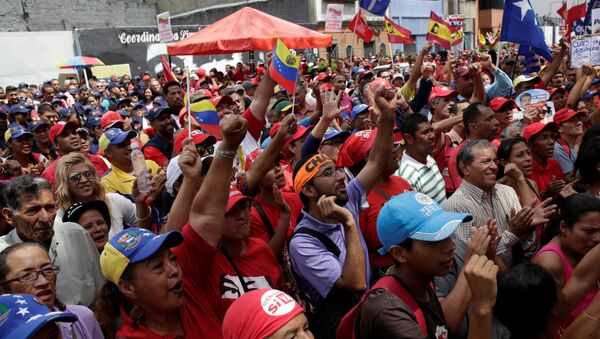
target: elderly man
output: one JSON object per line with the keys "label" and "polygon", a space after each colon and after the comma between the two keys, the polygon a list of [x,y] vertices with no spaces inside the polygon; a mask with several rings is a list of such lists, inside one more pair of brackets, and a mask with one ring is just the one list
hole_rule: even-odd
{"label": "elderly man", "polygon": [[[471,226],[480,227],[485,224],[488,219],[492,219],[496,221],[501,239],[497,249],[497,253],[507,266],[521,259],[531,257],[537,248],[537,243],[534,231],[536,226],[547,221],[546,217],[554,212],[555,206],[544,207],[551,201],[549,199],[534,207],[528,206],[521,208],[518,197],[512,188],[496,182],[498,167],[495,147],[487,140],[468,141],[459,151],[457,161],[459,173],[463,179],[461,185],[451,197],[443,203],[444,209],[448,211],[470,213],[473,217],[472,222],[462,223],[455,232],[456,237],[466,242],[471,236]],[[525,258],[513,258],[513,253],[522,253]],[[512,251],[515,246],[516,251]]]}
{"label": "elderly man", "polygon": [[4,199],[7,205],[2,210],[2,215],[14,229],[6,235],[0,237],[0,252],[12,244],[27,242],[36,242],[48,248],[50,256],[54,263],[61,268],[57,283],[57,295],[60,300],[69,304],[81,304],[88,305],[92,302],[96,288],[102,285],[103,279],[99,265],[99,254],[88,232],[80,226],[74,223],[66,223],[54,225],[55,214],[58,209],[51,186],[47,181],[39,177],[27,176],[19,176],[10,182],[4,192]]}

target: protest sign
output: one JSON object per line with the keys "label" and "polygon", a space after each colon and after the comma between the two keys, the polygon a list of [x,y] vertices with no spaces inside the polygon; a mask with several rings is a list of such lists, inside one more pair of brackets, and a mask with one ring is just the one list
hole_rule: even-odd
{"label": "protest sign", "polygon": [[571,67],[576,68],[580,67],[582,64],[591,62],[591,45],[592,41],[590,36],[584,36],[582,37],[573,37],[571,44]]}
{"label": "protest sign", "polygon": [[515,101],[518,107],[524,112],[535,109],[539,112],[544,114],[544,122],[551,121],[552,118],[555,112],[555,108],[553,103],[550,99],[550,95],[548,91],[540,89],[534,89],[523,92],[518,96]]}
{"label": "protest sign", "polygon": [[600,8],[594,8],[593,10],[592,8],[591,14],[592,34],[596,34],[600,33]]}
{"label": "protest sign", "polygon": [[328,4],[327,9],[325,28],[325,32],[341,32],[342,30],[343,15],[344,5],[342,4]]}
{"label": "protest sign", "polygon": [[157,24],[161,43],[171,42],[173,39],[173,34],[170,21],[170,13],[167,11],[157,15]]}

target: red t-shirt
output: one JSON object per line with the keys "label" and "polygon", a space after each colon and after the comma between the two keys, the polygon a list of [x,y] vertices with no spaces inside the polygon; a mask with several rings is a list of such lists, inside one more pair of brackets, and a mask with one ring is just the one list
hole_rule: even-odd
{"label": "red t-shirt", "polygon": [[[91,161],[94,166],[99,177],[102,177],[107,170],[109,169],[105,162],[101,158],[96,155],[89,154],[85,156]],[[53,188],[54,187],[55,177],[55,169],[57,162],[61,157],[53,161],[44,171],[41,176],[45,179],[49,181]]]}
{"label": "red t-shirt", "polygon": [[[209,244],[187,224],[183,228],[184,242],[173,250],[182,269],[184,277],[184,286],[185,298],[183,324],[187,338],[222,338],[222,321],[226,311],[232,303],[245,292],[235,271],[220,249]],[[243,277],[249,290],[264,288],[280,288],[283,284],[281,272],[273,253],[264,241],[250,237],[246,242],[246,252],[239,256],[232,256],[232,260]]]}
{"label": "red t-shirt", "polygon": [[377,192],[377,188],[388,194],[390,198],[408,191],[414,190],[408,181],[398,176],[391,176],[389,184],[385,185],[376,184],[374,188],[370,192],[367,197],[369,207],[361,212],[359,216],[361,230],[365,240],[369,253],[370,263],[372,267],[379,267],[393,264],[393,260],[389,254],[382,256],[376,251],[382,247],[376,229],[378,215],[382,206],[390,199]]}
{"label": "red t-shirt", "polygon": [[462,178],[459,174],[456,162],[457,158],[459,152],[465,144],[466,141],[463,140],[460,144],[450,149],[448,162],[447,164],[449,177],[449,181],[446,181],[446,191],[449,193],[453,193],[459,187],[462,182]]}
{"label": "red t-shirt", "polygon": [[538,186],[540,192],[544,192],[547,188],[552,180],[564,180],[564,173],[563,173],[559,163],[554,158],[548,158],[546,166],[543,166],[534,159],[532,161],[532,173],[530,179],[534,181]]}
{"label": "red t-shirt", "polygon": [[[122,307],[121,310],[121,315],[123,318],[123,323],[120,329],[117,331],[116,336],[117,339],[174,339],[182,338],[182,336],[172,335],[160,335],[154,332],[141,324],[138,324],[136,328],[132,319]],[[182,313],[182,317],[185,315]]]}
{"label": "red t-shirt", "polygon": [[[282,196],[289,206],[291,211],[290,216],[290,226],[288,230],[288,239],[293,233],[296,225],[296,221],[301,213],[303,205],[297,193],[282,192]],[[250,212],[251,236],[262,240],[267,243],[270,241],[271,237],[266,225],[265,226],[255,206],[253,206]],[[257,195],[254,200],[259,203],[268,219],[274,232],[276,230],[279,220],[280,213],[278,207],[270,204],[263,200],[261,196]]]}

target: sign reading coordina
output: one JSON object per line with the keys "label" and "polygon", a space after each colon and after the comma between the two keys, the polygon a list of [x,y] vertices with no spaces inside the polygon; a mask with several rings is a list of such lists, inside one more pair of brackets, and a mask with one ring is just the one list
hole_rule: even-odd
{"label": "sign reading coordina", "polygon": [[[158,33],[151,32],[147,31],[144,31],[138,34],[130,34],[126,32],[121,32],[117,35],[120,42],[125,45],[134,44],[160,43],[160,37]],[[188,30],[181,30],[173,33],[173,40],[176,41],[183,39],[191,35],[196,32]]]}

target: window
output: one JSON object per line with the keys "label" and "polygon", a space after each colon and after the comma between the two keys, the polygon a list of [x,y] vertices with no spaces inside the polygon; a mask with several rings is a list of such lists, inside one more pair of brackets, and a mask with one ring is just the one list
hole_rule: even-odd
{"label": "window", "polygon": [[375,54],[375,48],[373,40],[372,42],[368,43],[367,42],[363,42],[364,53],[364,57],[374,56]]}
{"label": "window", "polygon": [[346,57],[350,57],[353,56],[354,52],[352,46],[350,45],[349,44],[346,48]]}

